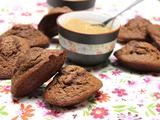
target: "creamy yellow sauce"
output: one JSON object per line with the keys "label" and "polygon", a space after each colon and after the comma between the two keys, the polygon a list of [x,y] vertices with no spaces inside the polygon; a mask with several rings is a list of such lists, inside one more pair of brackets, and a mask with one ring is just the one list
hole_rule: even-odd
{"label": "creamy yellow sauce", "polygon": [[68,29],[76,32],[91,34],[95,34],[108,32],[112,30],[110,27],[106,26],[105,27],[99,26],[94,26],[90,24],[99,24],[95,22],[82,21],[84,20],[76,19],[71,19],[67,21],[68,22],[63,25],[63,26]]}

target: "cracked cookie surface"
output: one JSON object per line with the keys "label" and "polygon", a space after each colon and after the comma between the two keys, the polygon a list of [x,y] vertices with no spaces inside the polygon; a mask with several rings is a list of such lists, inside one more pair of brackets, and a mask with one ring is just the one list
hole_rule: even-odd
{"label": "cracked cookie surface", "polygon": [[156,24],[152,24],[147,26],[147,31],[150,36],[152,39],[156,44],[158,49],[160,50],[160,25]]}
{"label": "cracked cookie surface", "polygon": [[121,26],[118,36],[118,42],[126,43],[132,40],[147,41],[149,40],[148,33],[147,35],[147,30],[146,30],[148,25],[153,23],[150,22],[150,21],[144,18],[140,17],[136,17],[128,21],[125,25]]}
{"label": "cracked cookie surface", "polygon": [[0,78],[2,79],[11,78],[13,74],[14,68],[15,70],[15,65],[17,60],[20,55],[20,54],[25,53],[28,49],[29,51],[30,47],[26,41],[22,38],[18,37],[19,36],[9,35],[11,36],[1,37],[0,38]]}
{"label": "cracked cookie surface", "polygon": [[46,101],[54,105],[61,106],[70,106],[81,102],[85,100],[90,97],[102,87],[102,82],[97,78],[83,68],[79,66],[73,65],[68,65],[60,70],[59,74],[56,75],[53,80],[46,88],[44,96],[45,100]]}
{"label": "cracked cookie surface", "polygon": [[14,96],[24,96],[28,94],[34,90],[39,87],[45,82],[48,80],[57,73],[64,63],[67,55],[67,51],[65,50],[52,50],[35,47],[28,50],[26,54],[22,54],[17,61],[16,66],[17,66],[14,72],[14,74],[11,80],[12,80],[11,85],[11,91]]}
{"label": "cracked cookie surface", "polygon": [[134,40],[128,43],[123,47],[115,52],[114,54],[117,59],[125,66],[129,68],[141,71],[152,72],[160,72],[160,54],[159,50],[149,43],[145,42],[134,41]]}
{"label": "cracked cookie surface", "polygon": [[15,25],[10,29],[6,31],[6,32],[1,35],[2,36],[15,35],[25,39],[28,43],[30,46],[31,47],[44,47],[44,48],[48,46],[50,42],[49,38],[40,31],[29,25],[25,24],[17,24]]}

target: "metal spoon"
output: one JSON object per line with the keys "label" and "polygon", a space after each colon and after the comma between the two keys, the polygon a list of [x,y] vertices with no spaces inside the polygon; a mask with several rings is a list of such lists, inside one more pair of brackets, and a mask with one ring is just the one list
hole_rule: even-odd
{"label": "metal spoon", "polygon": [[143,1],[144,0],[135,0],[134,2],[122,11],[116,15],[112,17],[100,24],[92,24],[90,25],[96,26],[100,26],[105,27],[108,23],[116,18],[116,17],[124,12],[137,4]]}

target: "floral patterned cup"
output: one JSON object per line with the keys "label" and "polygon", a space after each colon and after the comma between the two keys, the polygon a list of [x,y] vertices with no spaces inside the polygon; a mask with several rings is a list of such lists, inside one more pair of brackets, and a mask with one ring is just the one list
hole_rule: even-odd
{"label": "floral patterned cup", "polygon": [[120,27],[120,24],[118,20],[116,19],[108,24],[108,26],[112,28],[112,30],[108,32],[97,34],[93,34],[81,33],[73,31],[68,29],[63,26],[69,19],[80,19],[86,21],[93,21],[101,23],[102,22],[111,17],[111,16],[105,14],[89,11],[80,11],[76,12],[72,12],[61,15],[57,18],[57,22],[59,35],[59,42],[63,48],[68,50],[68,59],[73,62],[80,65],[85,66],[94,66],[104,62],[107,61],[108,58],[111,54],[114,49]]}

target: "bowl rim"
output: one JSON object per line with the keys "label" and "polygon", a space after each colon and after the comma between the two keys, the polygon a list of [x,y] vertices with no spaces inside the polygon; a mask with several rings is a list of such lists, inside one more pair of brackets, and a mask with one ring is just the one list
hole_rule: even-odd
{"label": "bowl rim", "polygon": [[[105,32],[101,33],[97,33],[93,34],[89,33],[77,32],[73,30],[71,30],[65,27],[59,23],[59,19],[63,16],[67,14],[72,14],[83,13],[81,12],[88,13],[86,12],[91,13],[95,14],[93,13],[99,14],[93,11],[85,11],[81,10],[83,11],[74,11],[62,14],[57,17],[56,21],[57,25],[68,31],[79,34],[92,35],[101,35],[106,34],[113,33],[119,30],[121,26],[121,25],[120,21],[116,18],[114,19],[118,21],[119,25],[117,28],[110,31]],[[98,13],[100,14],[112,17],[111,15],[104,13]]]}

